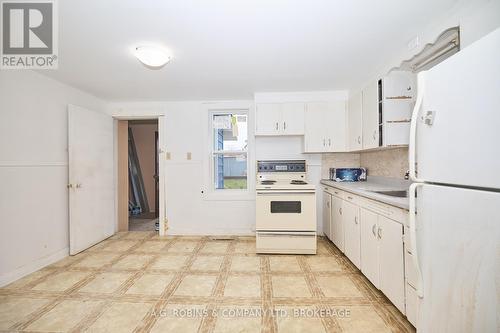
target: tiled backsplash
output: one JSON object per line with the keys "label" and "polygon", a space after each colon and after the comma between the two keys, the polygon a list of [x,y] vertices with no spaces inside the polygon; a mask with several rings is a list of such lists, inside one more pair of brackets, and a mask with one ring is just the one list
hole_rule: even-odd
{"label": "tiled backsplash", "polygon": [[360,165],[367,168],[367,175],[391,177],[396,178],[404,178],[405,172],[409,169],[408,158],[408,148],[398,148],[396,149],[392,149],[369,152],[364,152],[360,154]]}
{"label": "tiled backsplash", "polygon": [[322,170],[321,174],[323,179],[329,179],[329,168],[354,167],[360,167],[360,154],[356,153],[329,153],[322,155]]}
{"label": "tiled backsplash", "polygon": [[331,153],[322,155],[322,178],[325,179],[329,178],[329,168],[350,167],[359,167],[361,166],[367,168],[367,172],[368,176],[382,176],[396,178],[404,178],[404,174],[408,169],[408,148],[398,148],[394,149],[356,153]]}

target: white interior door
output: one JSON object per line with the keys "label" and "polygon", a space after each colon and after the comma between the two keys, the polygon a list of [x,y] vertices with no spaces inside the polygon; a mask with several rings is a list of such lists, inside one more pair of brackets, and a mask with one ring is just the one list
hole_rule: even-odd
{"label": "white interior door", "polygon": [[72,105],[68,105],[68,121],[69,125],[68,134],[69,166],[69,218],[70,240],[70,254],[74,255],[111,236],[115,231],[115,199],[114,164],[114,141],[113,120],[111,116]]}
{"label": "white interior door", "polygon": [[423,279],[423,297],[419,306],[420,311],[417,326],[420,332],[498,332],[500,306],[499,282],[500,274],[500,228],[498,208],[500,204],[500,193],[442,186],[424,185],[419,188],[416,204],[417,247],[415,252],[418,256]]}

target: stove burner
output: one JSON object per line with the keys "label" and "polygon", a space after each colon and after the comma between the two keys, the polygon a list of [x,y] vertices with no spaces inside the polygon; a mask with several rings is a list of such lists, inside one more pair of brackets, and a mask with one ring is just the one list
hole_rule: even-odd
{"label": "stove burner", "polygon": [[305,185],[308,183],[302,180],[292,180],[290,183],[290,184],[295,185]]}
{"label": "stove burner", "polygon": [[260,182],[262,183],[260,184],[265,185],[271,185],[277,182],[274,180],[264,180]]}

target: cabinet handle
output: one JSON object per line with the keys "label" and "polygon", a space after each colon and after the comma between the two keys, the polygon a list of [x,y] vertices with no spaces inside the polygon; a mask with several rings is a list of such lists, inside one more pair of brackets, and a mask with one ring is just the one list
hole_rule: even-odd
{"label": "cabinet handle", "polygon": [[326,146],[326,141],[327,140],[323,139],[323,146]]}
{"label": "cabinet handle", "polygon": [[382,229],[380,226],[377,231],[378,238],[381,239],[382,237]]}
{"label": "cabinet handle", "polygon": [[328,139],[328,145],[331,146],[331,139]]}
{"label": "cabinet handle", "polygon": [[375,223],[372,227],[372,232],[374,236],[375,238],[376,236],[376,231],[375,230],[376,226]]}
{"label": "cabinet handle", "polygon": [[327,202],[327,207],[330,208],[330,204],[331,203]]}
{"label": "cabinet handle", "polygon": [[276,122],[276,130],[278,130],[278,126],[279,126],[278,122]]}
{"label": "cabinet handle", "polygon": [[362,143],[361,142],[361,138],[359,135],[357,139],[358,144]]}
{"label": "cabinet handle", "polygon": [[349,196],[348,197],[347,196],[348,200],[353,200],[353,197]]}
{"label": "cabinet handle", "polygon": [[356,225],[358,224],[358,218],[356,215],[354,220]]}
{"label": "cabinet handle", "polygon": [[373,139],[376,140],[376,138],[377,130],[375,130],[373,134]]}
{"label": "cabinet handle", "polygon": [[339,208],[339,214],[342,215],[342,208]]}
{"label": "cabinet handle", "polygon": [[286,129],[286,122],[283,123],[284,129],[285,131]]}

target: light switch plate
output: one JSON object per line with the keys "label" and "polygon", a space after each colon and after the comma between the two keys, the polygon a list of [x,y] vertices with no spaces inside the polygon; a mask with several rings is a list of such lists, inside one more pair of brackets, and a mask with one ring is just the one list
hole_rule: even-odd
{"label": "light switch plate", "polygon": [[191,152],[187,152],[187,160],[191,160],[192,158],[192,153]]}

